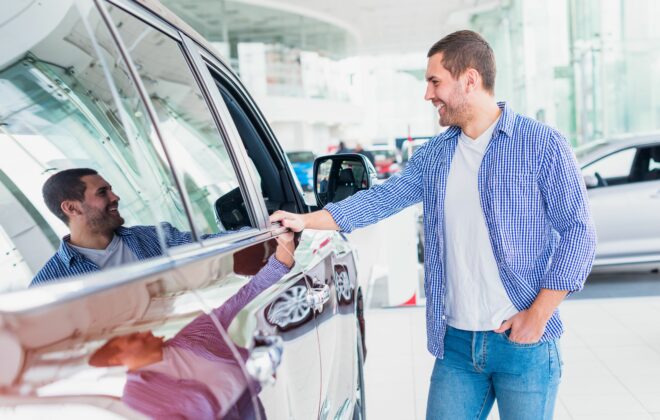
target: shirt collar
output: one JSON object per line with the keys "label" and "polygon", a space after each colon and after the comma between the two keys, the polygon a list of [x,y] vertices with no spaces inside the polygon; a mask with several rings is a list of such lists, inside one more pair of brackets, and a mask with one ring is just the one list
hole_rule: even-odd
{"label": "shirt collar", "polygon": [[69,245],[70,238],[70,234],[63,237],[59,248],[57,252],[58,257],[65,262],[70,266],[74,258],[80,258],[83,256],[79,252]]}
{"label": "shirt collar", "polygon": [[128,236],[133,235],[133,231],[129,228],[123,227],[125,226],[121,226],[115,230],[115,234],[119,236]]}
{"label": "shirt collar", "polygon": [[496,127],[495,126],[495,131],[501,131],[505,134],[510,138],[514,137],[513,136],[513,132],[515,123],[515,113],[509,106],[506,102],[498,102],[497,105],[502,111],[499,121]]}
{"label": "shirt collar", "polygon": [[[73,259],[78,258],[83,258],[82,254],[81,254],[75,249],[69,245],[70,237],[70,233],[62,238],[57,254],[60,259],[67,263],[68,266],[71,266]],[[133,234],[132,230],[128,228],[122,226],[115,230],[115,234],[119,236],[128,236]]]}

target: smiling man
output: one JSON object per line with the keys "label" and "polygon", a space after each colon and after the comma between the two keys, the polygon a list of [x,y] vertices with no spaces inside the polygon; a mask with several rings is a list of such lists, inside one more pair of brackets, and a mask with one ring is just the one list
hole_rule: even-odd
{"label": "smiling man", "polygon": [[[70,234],[64,237],[57,252],[37,274],[31,282],[30,287],[47,283],[60,278],[88,273],[162,255],[162,251],[156,226],[143,226],[123,227],[124,221],[120,214],[118,207],[120,198],[113,192],[111,185],[94,170],[86,168],[77,168],[61,171],[51,176],[45,183],[42,190],[44,200],[49,210],[69,227]],[[168,247],[186,244],[192,242],[191,232],[181,232],[168,223],[161,223]]]}
{"label": "smiling man", "polygon": [[429,393],[427,419],[486,419],[496,398],[501,419],[552,419],[561,372],[559,340],[563,330],[557,307],[567,294],[581,289],[592,266],[596,241],[585,189],[576,160],[566,139],[556,130],[514,112],[506,103],[498,103],[494,97],[496,66],[492,49],[478,33],[458,30],[437,42],[428,52],[426,99],[436,107],[441,124],[450,128],[416,150],[402,174],[338,203],[329,203],[323,210],[303,215],[277,212],[270,218],[296,231],[306,228],[341,230],[347,232],[378,222],[418,202],[423,202],[425,233],[425,278],[428,350],[436,357]]}

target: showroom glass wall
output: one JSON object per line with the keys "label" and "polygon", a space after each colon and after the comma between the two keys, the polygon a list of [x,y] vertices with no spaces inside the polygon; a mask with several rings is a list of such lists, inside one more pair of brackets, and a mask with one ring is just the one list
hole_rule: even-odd
{"label": "showroom glass wall", "polygon": [[[353,137],[367,143],[391,142],[394,137],[432,135],[438,131],[433,110],[421,100],[426,49],[434,40],[421,39],[410,51],[391,52],[389,61],[363,53],[354,58],[355,40],[345,28],[289,12],[283,0],[283,10],[255,5],[241,0],[162,0],[166,5],[223,50],[253,95],[259,97],[284,147],[307,148]],[[465,1],[465,19],[449,19],[438,26],[438,35],[466,27],[479,31],[493,46],[498,62],[497,98],[508,100],[516,111],[543,121],[565,133],[575,146],[600,138],[657,130],[660,117],[660,80],[654,76],[660,69],[660,26],[655,22],[660,14],[660,3],[656,0],[501,0],[473,8]],[[270,102],[270,98],[299,98],[298,102]],[[325,111],[319,115],[310,113],[319,103]],[[410,13],[403,4],[400,13]]]}
{"label": "showroom glass wall", "polygon": [[660,119],[660,79],[654,76],[660,69],[660,26],[656,23],[660,12],[660,3],[653,0],[624,1],[620,0],[541,0],[537,1],[511,0],[508,5],[474,15],[471,20],[472,28],[482,33],[493,45],[498,61],[498,96],[509,99],[516,109],[555,126],[568,135],[575,145],[599,138],[657,130]]}

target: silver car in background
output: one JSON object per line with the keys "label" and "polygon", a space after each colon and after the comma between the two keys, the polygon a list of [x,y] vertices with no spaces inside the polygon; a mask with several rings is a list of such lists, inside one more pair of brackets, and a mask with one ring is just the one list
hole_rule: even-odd
{"label": "silver car in background", "polygon": [[587,187],[598,237],[598,243],[594,271],[637,271],[657,270],[660,266],[660,133],[623,137],[591,142],[575,150]]}

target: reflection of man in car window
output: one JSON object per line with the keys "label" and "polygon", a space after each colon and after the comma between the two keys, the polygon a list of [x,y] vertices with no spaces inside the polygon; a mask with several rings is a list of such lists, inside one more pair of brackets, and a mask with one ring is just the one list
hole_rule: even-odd
{"label": "reflection of man in car window", "polygon": [[[215,320],[226,330],[239,311],[259,294],[287,274],[294,262],[293,257],[294,250],[293,233],[280,236],[283,241],[278,246],[275,253],[250,281],[222,305],[208,314],[200,315],[169,340],[154,336],[151,331],[133,333],[112,338],[91,356],[89,363],[95,367],[124,366],[128,368],[128,375],[122,398],[123,402],[135,410],[154,418],[214,419],[219,417],[237,419],[256,418],[250,391],[241,367],[217,329]],[[242,359],[247,359],[246,349],[237,348]],[[263,418],[263,409],[259,406]]]}
{"label": "reflection of man in car window", "polygon": [[[64,237],[58,250],[37,274],[29,286],[41,285],[56,279],[88,273],[162,255],[156,226],[143,226],[123,227],[124,220],[121,216],[118,207],[119,198],[112,190],[112,186],[93,169],[79,168],[61,171],[51,176],[45,183],[42,190],[45,203],[50,210],[69,227],[70,234]],[[168,247],[181,245],[192,242],[191,232],[182,232],[168,223],[160,223],[165,235],[165,242]]]}

